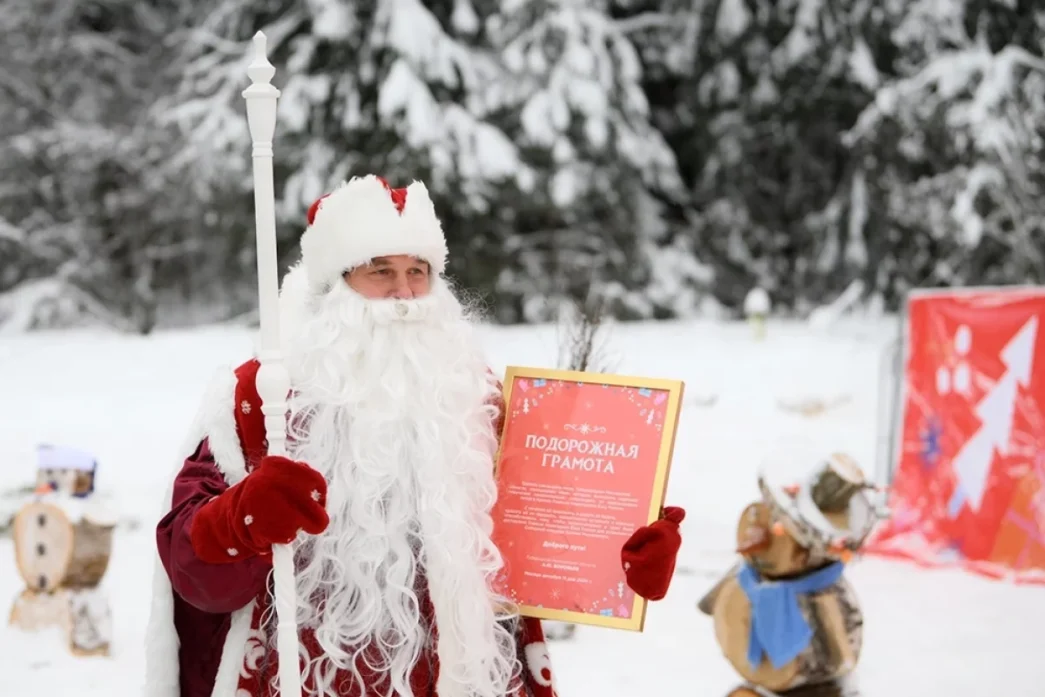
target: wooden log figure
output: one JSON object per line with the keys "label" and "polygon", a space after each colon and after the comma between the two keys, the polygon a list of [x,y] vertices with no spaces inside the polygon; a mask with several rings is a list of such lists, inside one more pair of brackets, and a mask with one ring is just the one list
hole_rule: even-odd
{"label": "wooden log figure", "polygon": [[748,562],[754,565],[760,573],[768,578],[782,578],[799,574],[809,569],[810,554],[808,549],[802,546],[786,529],[780,521],[774,519],[772,509],[763,503],[757,502],[748,506],[741,514],[737,530],[737,552]]}
{"label": "wooden log figure", "polygon": [[80,656],[108,656],[110,647],[111,625],[111,615],[109,605],[105,596],[94,588],[69,591],[69,621],[68,634],[71,653]]}
{"label": "wooden log figure", "polygon": [[115,520],[88,500],[52,493],[42,495],[22,507],[16,515],[12,526],[17,570],[27,585],[14,602],[9,617],[9,624],[25,631],[37,631],[50,627],[59,627],[67,637],[69,651],[78,656],[109,656],[111,629],[110,608],[105,593],[98,587],[109,565]]}
{"label": "wooden log figure", "polygon": [[[793,691],[819,685],[827,689],[852,673],[861,652],[863,619],[854,591],[842,575],[844,564],[866,538],[880,510],[870,503],[862,473],[851,459],[834,455],[803,485],[776,487],[759,477],[764,500],[750,504],[739,516],[736,537],[739,560],[698,603],[698,609],[712,617],[717,643],[738,674],[749,683],[730,697],[799,694]],[[856,695],[850,685],[838,697]]]}
{"label": "wooden log figure", "polygon": [[110,609],[106,597],[96,589],[59,589],[53,592],[39,593],[26,588],[16,599],[9,616],[9,624],[24,631],[34,632],[51,628],[59,628],[67,638],[69,651],[76,656],[108,656],[110,651],[111,623]]}
{"label": "wooden log figure", "polygon": [[[845,676],[856,666],[862,646],[862,615],[853,589],[839,572],[836,578],[826,574],[823,585],[812,591],[794,593],[800,619],[799,626],[807,628],[808,638],[804,643],[800,636],[785,655],[787,659],[775,664],[770,655],[760,655],[758,661],[752,660],[751,649],[753,627],[757,620],[749,594],[751,584],[743,582],[741,574],[745,569],[753,570],[755,565],[744,565],[733,571],[701,601],[701,608],[710,607],[717,642],[726,657],[740,676],[754,684],[776,691],[792,689],[803,685],[824,682]],[[781,577],[761,576],[755,572],[756,586],[761,579],[773,579],[770,587],[785,588],[784,584],[817,578],[813,571]],[[779,627],[763,627],[763,635],[785,632]],[[830,573],[832,565],[815,570]],[[786,533],[773,538],[786,537]]]}
{"label": "wooden log figure", "polygon": [[97,585],[106,572],[110,556],[114,526],[108,521],[96,521],[87,516],[71,514],[55,503],[43,500],[30,503],[23,507],[15,517],[13,531],[17,567],[28,588],[40,592],[50,592],[60,587],[71,588],[89,588]]}
{"label": "wooden log figure", "polygon": [[51,627],[65,627],[69,616],[69,603],[68,594],[62,590],[52,593],[37,593],[27,588],[17,597],[9,615],[9,624],[26,631],[37,631]]}

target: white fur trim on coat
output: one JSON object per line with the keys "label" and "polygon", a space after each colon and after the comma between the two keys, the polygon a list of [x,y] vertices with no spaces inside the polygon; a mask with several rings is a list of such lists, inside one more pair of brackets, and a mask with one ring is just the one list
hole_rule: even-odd
{"label": "white fur trim on coat", "polygon": [[321,201],[312,223],[300,239],[302,261],[307,270],[310,283],[317,288],[330,284],[341,278],[344,273],[377,257],[406,254],[415,256],[429,262],[434,273],[439,274],[445,270],[448,251],[441,225],[425,184],[416,181],[407,187],[406,203],[401,214],[396,208],[389,191],[375,175],[354,178],[341,185]]}
{"label": "white fur trim on coat", "polygon": [[222,654],[211,697],[236,697],[239,680],[244,668],[251,631],[251,627],[256,604],[256,600],[251,600],[246,606],[232,613],[230,624],[223,647]]}
{"label": "white fur trim on coat", "polygon": [[200,410],[198,431],[190,434],[187,453],[185,457],[192,454],[202,438],[206,437],[216,465],[229,485],[237,483],[246,476],[246,463],[236,426],[235,392],[237,381],[234,371],[228,368],[223,368],[217,373],[205,395]]}
{"label": "white fur trim on coat", "polygon": [[[163,501],[160,517],[168,513],[173,503],[173,483],[186,458],[192,455],[203,438],[207,437],[219,471],[230,486],[241,480],[246,474],[245,462],[236,430],[234,406],[236,379],[232,369],[222,368],[216,375],[208,389],[188,435],[179,452]],[[157,552],[155,552],[151,605],[145,640],[145,674],[144,697],[180,697],[180,682],[178,654],[179,643],[174,624],[174,595],[172,586]],[[224,647],[220,666],[212,697],[234,697],[239,671],[242,664],[254,608],[254,601],[232,614],[232,622]]]}

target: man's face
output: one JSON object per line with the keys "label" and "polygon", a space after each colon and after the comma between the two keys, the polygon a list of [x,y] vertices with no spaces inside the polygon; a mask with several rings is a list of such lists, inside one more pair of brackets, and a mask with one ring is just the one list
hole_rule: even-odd
{"label": "man's face", "polygon": [[374,258],[369,264],[355,268],[344,275],[345,280],[349,287],[368,299],[381,299],[390,298],[407,300],[426,296],[430,290],[430,267],[428,263],[410,255],[394,255]]}

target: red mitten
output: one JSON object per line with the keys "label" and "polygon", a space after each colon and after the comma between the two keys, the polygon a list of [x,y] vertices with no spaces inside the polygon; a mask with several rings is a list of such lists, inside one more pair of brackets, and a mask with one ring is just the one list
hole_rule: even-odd
{"label": "red mitten", "polygon": [[677,555],[681,545],[679,525],[685,518],[685,510],[677,507],[668,507],[663,509],[661,518],[649,525],[636,530],[622,548],[621,557],[628,585],[640,596],[648,600],[659,600],[665,597],[674,573]]}
{"label": "red mitten", "polygon": [[275,456],[266,456],[247,477],[204,505],[195,515],[190,534],[192,544],[197,556],[204,562],[218,564],[238,561],[248,556],[270,553],[271,545],[291,543],[300,529],[314,535],[325,531],[329,521],[325,506],[327,484],[323,476],[306,464]]}

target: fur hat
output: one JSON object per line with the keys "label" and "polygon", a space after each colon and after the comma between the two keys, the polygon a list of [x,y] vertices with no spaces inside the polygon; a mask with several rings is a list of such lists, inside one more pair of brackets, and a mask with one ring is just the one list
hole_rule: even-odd
{"label": "fur hat", "polygon": [[330,284],[352,269],[365,264],[376,257],[406,254],[418,257],[429,263],[434,274],[441,274],[445,269],[448,251],[441,225],[425,185],[417,180],[405,188],[393,189],[383,178],[373,175],[353,178],[313,203],[308,212],[308,226],[301,239],[302,264],[306,271],[310,285],[317,287]]}

